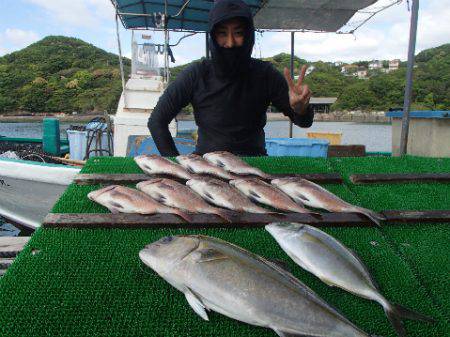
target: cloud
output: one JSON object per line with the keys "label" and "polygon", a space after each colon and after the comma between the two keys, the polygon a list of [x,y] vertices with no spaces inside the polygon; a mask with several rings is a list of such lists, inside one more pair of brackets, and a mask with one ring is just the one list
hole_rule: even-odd
{"label": "cloud", "polygon": [[113,6],[109,1],[103,0],[75,0],[77,1],[69,0],[27,0],[28,2],[40,7],[45,10],[52,19],[64,24],[65,25],[70,25],[76,27],[81,27],[94,29],[102,26],[101,21],[108,19],[113,20],[114,9]]}
{"label": "cloud", "polygon": [[[406,61],[407,55],[411,12],[408,11],[405,3],[401,3],[378,14],[355,32],[354,35],[346,34],[322,33],[295,33],[295,54],[300,57],[312,61],[322,60],[327,61],[341,61],[350,62],[360,60],[383,59],[390,59],[399,58]],[[430,0],[420,8],[419,15],[416,49],[416,54],[425,49],[435,47],[449,42],[450,30],[450,8],[445,4],[437,0]],[[264,33],[260,42],[256,44],[254,55],[259,56],[259,48],[261,48],[263,57],[272,56],[281,52],[290,53],[290,33]]]}
{"label": "cloud", "polygon": [[39,38],[39,36],[36,32],[29,30],[24,30],[13,28],[7,28],[4,32],[0,32],[0,55],[2,55],[27,46],[32,43],[36,42]]}

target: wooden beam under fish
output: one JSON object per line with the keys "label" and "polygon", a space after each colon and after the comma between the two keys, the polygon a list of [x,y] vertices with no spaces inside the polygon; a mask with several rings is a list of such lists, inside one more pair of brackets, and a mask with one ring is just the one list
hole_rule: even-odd
{"label": "wooden beam under fish", "polygon": [[[139,182],[155,178],[167,178],[179,181],[185,182],[186,180],[171,176],[165,175],[158,175],[136,174],[79,174],[74,178],[74,182],[79,185],[108,184],[135,184]],[[288,174],[273,174],[273,178],[297,177],[309,180],[318,183],[343,183],[342,176],[338,173],[324,173],[302,174]],[[221,179],[217,177],[209,176],[216,179]],[[243,179],[251,176],[242,176]],[[202,177],[210,177],[206,175],[202,175]],[[258,179],[265,180],[260,178]]]}
{"label": "wooden beam under fish", "polygon": [[[218,216],[209,214],[192,214],[193,222],[188,224],[175,215],[169,214],[142,215],[138,214],[128,214],[122,213],[118,214],[80,213],[49,213],[44,220],[43,227],[50,228],[66,227],[73,228],[241,228],[260,227],[273,222],[297,222],[320,227],[375,227],[376,225],[363,215],[356,213],[323,213],[320,218],[307,214],[300,213],[276,214],[262,214],[234,212],[235,219],[234,223],[228,223]],[[391,210],[380,213],[387,218],[382,224],[425,223],[450,223],[450,210],[428,211],[412,211]]]}
{"label": "wooden beam under fish", "polygon": [[393,173],[389,174],[358,174],[350,175],[350,179],[353,183],[358,184],[383,183],[383,184],[394,183],[400,183],[411,182],[415,183],[420,182],[429,182],[450,183],[450,173]]}

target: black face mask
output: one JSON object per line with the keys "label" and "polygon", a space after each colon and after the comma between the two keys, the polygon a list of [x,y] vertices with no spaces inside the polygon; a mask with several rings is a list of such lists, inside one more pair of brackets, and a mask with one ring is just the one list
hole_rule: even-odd
{"label": "black face mask", "polygon": [[250,62],[250,56],[248,50],[248,46],[245,45],[238,47],[229,48],[219,47],[214,40],[214,48],[211,48],[212,58],[215,68],[219,75],[225,77],[229,77],[233,78],[246,73],[248,69]]}

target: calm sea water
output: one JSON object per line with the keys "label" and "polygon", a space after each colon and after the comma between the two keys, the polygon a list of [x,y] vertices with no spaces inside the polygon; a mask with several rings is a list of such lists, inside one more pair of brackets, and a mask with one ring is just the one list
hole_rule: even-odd
{"label": "calm sea water", "polygon": [[[307,137],[307,132],[342,132],[342,144],[356,144],[365,145],[367,151],[387,152],[391,151],[391,124],[370,124],[346,122],[315,122],[313,126],[307,129],[300,128],[296,126],[293,127],[293,137]],[[0,136],[26,138],[38,138],[42,137],[42,123],[0,123]],[[265,127],[266,137],[270,138],[279,137],[288,137],[289,133],[289,123],[286,121],[269,121]],[[197,125],[192,121],[179,121],[179,130],[195,129]],[[66,137],[66,131],[72,124],[61,123],[60,128],[62,137]]]}

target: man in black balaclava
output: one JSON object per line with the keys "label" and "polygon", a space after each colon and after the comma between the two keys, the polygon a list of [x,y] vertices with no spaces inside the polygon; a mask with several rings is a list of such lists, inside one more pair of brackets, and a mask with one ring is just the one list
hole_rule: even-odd
{"label": "man in black balaclava", "polygon": [[294,84],[286,68],[284,77],[268,62],[251,58],[255,33],[252,15],[249,7],[242,0],[217,0],[209,14],[209,42],[212,59],[190,64],[168,87],[160,98],[149,119],[148,126],[159,151],[164,156],[177,156],[178,152],[167,126],[183,107],[191,103],[194,109],[194,116],[198,129],[198,139],[195,153],[200,154],[215,151],[228,151],[238,155],[253,156],[266,155],[264,127],[267,120],[266,114],[267,108],[271,104],[292,120],[294,124],[303,127],[310,127],[313,121],[313,112],[308,104],[311,94],[309,88],[302,84],[306,69],[306,65],[302,68],[298,83]]}

